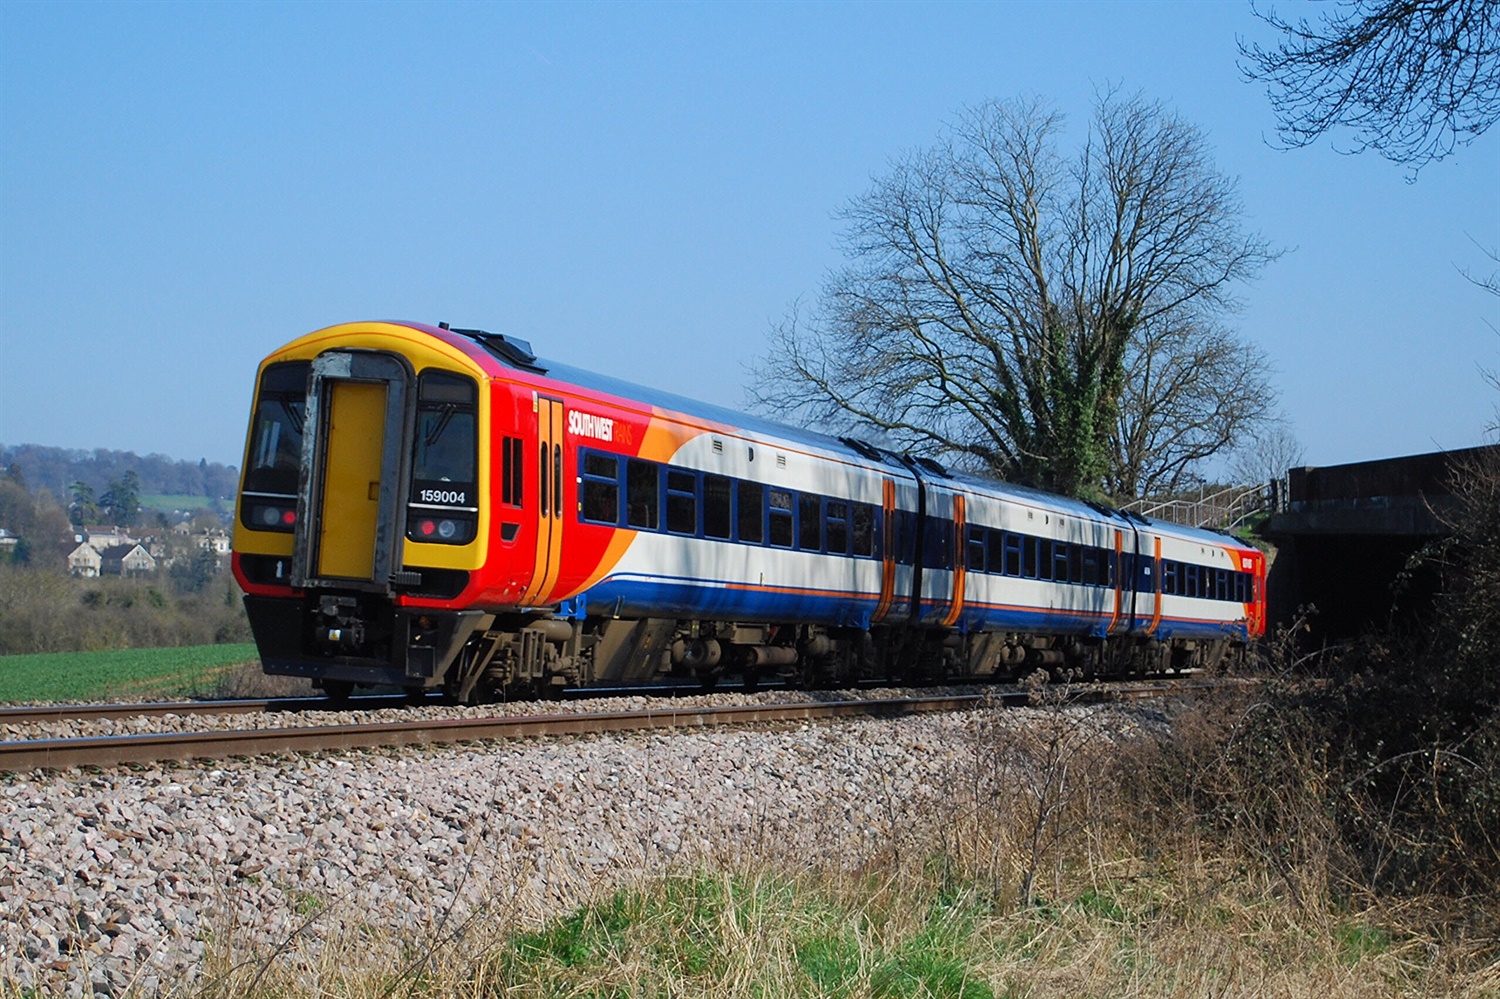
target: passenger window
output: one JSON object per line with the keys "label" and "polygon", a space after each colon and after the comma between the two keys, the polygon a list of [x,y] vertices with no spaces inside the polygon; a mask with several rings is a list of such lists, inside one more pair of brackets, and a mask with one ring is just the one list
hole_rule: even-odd
{"label": "passenger window", "polygon": [[821,499],[816,496],[801,495],[798,500],[798,515],[799,521],[798,546],[801,551],[822,551]]}
{"label": "passenger window", "polygon": [[874,535],[875,509],[871,504],[855,503],[852,507],[852,517],[853,554],[857,556],[870,556],[874,554]]}
{"label": "passenger window", "polygon": [[1037,578],[1050,581],[1053,577],[1053,541],[1049,539],[1037,539]]}
{"label": "passenger window", "polygon": [[1010,532],[1004,532],[1004,575],[1019,577],[1023,575],[1023,537]]}
{"label": "passenger window", "polygon": [[825,522],[826,538],[826,549],[829,553],[847,554],[849,549],[848,526],[848,503],[831,499],[826,502],[826,518]]}
{"label": "passenger window", "polygon": [[1054,569],[1053,578],[1060,582],[1068,582],[1071,578],[1070,546],[1064,542],[1054,542],[1054,556],[1053,561]]}
{"label": "passenger window", "polygon": [[584,483],[583,514],[585,520],[616,525],[618,521],[618,484],[613,482],[607,483],[587,478]]}
{"label": "passenger window", "polygon": [[985,544],[986,528],[971,525],[968,529],[968,558],[967,562],[969,570],[977,572],[985,572],[986,564],[986,548]]}
{"label": "passenger window", "polygon": [[689,535],[697,533],[697,478],[694,473],[669,469],[667,475],[667,527],[669,532]]}
{"label": "passenger window", "polygon": [[1099,549],[1090,546],[1082,548],[1081,559],[1082,564],[1081,577],[1081,582],[1086,585],[1098,586],[1100,582],[1100,572]]}
{"label": "passenger window", "polygon": [[638,529],[657,530],[659,525],[659,466],[652,462],[630,459],[627,463],[626,479],[627,525]]}
{"label": "passenger window", "polygon": [[722,476],[712,475],[704,475],[704,532],[707,537],[722,539],[728,539],[731,535],[731,489],[730,480]]}
{"label": "passenger window", "polygon": [[582,495],[582,516],[584,520],[613,525],[619,523],[619,508],[618,457],[586,452],[583,456]]}
{"label": "passenger window", "polygon": [[794,536],[792,511],[793,505],[791,492],[771,488],[769,492],[769,542],[774,546],[791,548]]}
{"label": "passenger window", "polygon": [[738,483],[738,508],[737,515],[738,537],[741,542],[759,545],[764,539],[764,487],[758,483],[742,481]]}

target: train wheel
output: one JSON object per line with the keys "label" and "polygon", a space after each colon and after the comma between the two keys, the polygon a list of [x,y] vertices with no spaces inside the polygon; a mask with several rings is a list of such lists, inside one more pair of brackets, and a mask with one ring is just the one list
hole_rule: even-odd
{"label": "train wheel", "polygon": [[404,688],[404,694],[406,702],[410,705],[417,706],[424,704],[427,700],[427,689],[417,686],[408,686]]}
{"label": "train wheel", "polygon": [[346,704],[351,697],[355,684],[351,681],[333,680],[324,680],[321,685],[325,695],[329,701],[335,704]]}

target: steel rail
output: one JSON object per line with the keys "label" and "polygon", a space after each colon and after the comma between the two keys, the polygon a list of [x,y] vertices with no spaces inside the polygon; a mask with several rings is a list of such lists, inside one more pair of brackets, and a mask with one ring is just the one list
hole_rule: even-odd
{"label": "steel rail", "polygon": [[925,698],[902,698],[632,711],[406,721],[356,725],[132,735],[0,742],[0,771],[94,767],[194,759],[219,759],[276,753],[326,751],[594,733],[720,726],[819,719],[861,715],[890,716],[926,712],[966,710],[986,700],[983,694]]}
{"label": "steel rail", "polygon": [[[176,715],[217,715],[295,713],[311,711],[350,712],[413,707],[414,703],[404,694],[371,694],[335,701],[323,696],[247,699],[0,706],[0,726]],[[1073,688],[1071,696],[1075,701],[1103,701],[1154,696],[1158,693],[1203,689],[1204,682],[1179,679],[1147,684],[1090,684]],[[627,696],[689,696],[710,693],[699,686],[661,685],[641,685],[628,687],[580,689],[570,700]],[[1013,688],[989,687],[985,696],[1001,699],[1009,703],[1025,703],[1025,694]],[[437,696],[424,702],[433,707],[449,704]],[[733,692],[728,687],[718,693]]]}
{"label": "steel rail", "polygon": [[320,710],[357,711],[401,706],[407,703],[404,695],[369,695],[351,698],[340,704],[322,696],[312,697],[91,704],[55,704],[0,707],[0,724],[17,724],[175,715],[198,714],[250,714]]}
{"label": "steel rail", "polygon": [[[77,703],[0,706],[0,724],[21,724],[197,714],[225,715],[315,711],[352,712],[416,706],[452,706],[435,692],[424,699],[413,702],[406,694],[364,694],[337,701],[323,695],[258,699],[190,700],[163,702]],[[687,696],[714,693],[698,684],[642,684],[626,687],[574,688],[561,692],[567,700],[631,696]],[[759,689],[767,691],[780,688],[767,685]],[[731,692],[734,688],[726,687],[721,692]]]}

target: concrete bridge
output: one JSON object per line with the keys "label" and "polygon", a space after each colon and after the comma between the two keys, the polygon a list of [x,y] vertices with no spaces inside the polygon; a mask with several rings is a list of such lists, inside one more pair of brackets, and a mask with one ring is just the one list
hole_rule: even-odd
{"label": "concrete bridge", "polygon": [[1453,490],[1456,476],[1476,462],[1500,454],[1500,445],[1333,466],[1293,468],[1273,492],[1272,515],[1260,532],[1278,548],[1268,583],[1272,624],[1291,622],[1299,606],[1311,604],[1319,611],[1310,621],[1314,635],[1333,641],[1351,638],[1372,625],[1418,622],[1429,607],[1439,580],[1434,569],[1411,561],[1420,550],[1450,533],[1447,519],[1456,506]]}

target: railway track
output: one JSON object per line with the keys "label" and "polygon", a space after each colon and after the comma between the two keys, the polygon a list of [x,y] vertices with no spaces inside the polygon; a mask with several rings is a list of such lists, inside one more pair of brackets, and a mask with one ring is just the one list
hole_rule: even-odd
{"label": "railway track", "polygon": [[[0,707],[0,725],[99,720],[176,715],[218,715],[292,713],[319,711],[359,712],[420,706],[443,706],[451,704],[435,694],[417,702],[403,694],[354,696],[338,702],[325,696],[292,697],[261,699],[197,700],[162,702],[134,702],[83,704],[44,704]],[[705,693],[702,686],[638,685],[632,687],[587,689],[575,693],[565,690],[563,698],[570,700],[630,696],[674,696]]]}
{"label": "railway track", "polygon": [[[635,710],[445,718],[271,728],[160,732],[68,738],[41,738],[0,742],[0,772],[120,765],[196,759],[222,759],[280,753],[302,753],[611,732],[679,729],[868,716],[886,717],[927,712],[969,710],[986,703],[1020,707],[1031,702],[1025,689],[993,688],[981,693],[917,697],[873,698],[717,706],[666,707]],[[239,714],[283,710],[329,709],[325,699],[283,699],[266,701],[188,702],[127,705],[80,705],[0,710],[0,722],[28,720],[33,722],[178,714]],[[1202,682],[1074,688],[1068,699],[1079,703],[1139,699],[1192,692],[1209,686]],[[402,703],[400,698],[358,698],[353,703],[372,708]]]}
{"label": "railway track", "polygon": [[346,710],[359,711],[401,706],[408,702],[401,696],[369,696],[349,699],[344,705],[335,705],[325,697],[181,701],[165,702],[31,705],[0,708],[0,725],[166,716],[171,715],[223,715],[310,711],[315,710]]}

